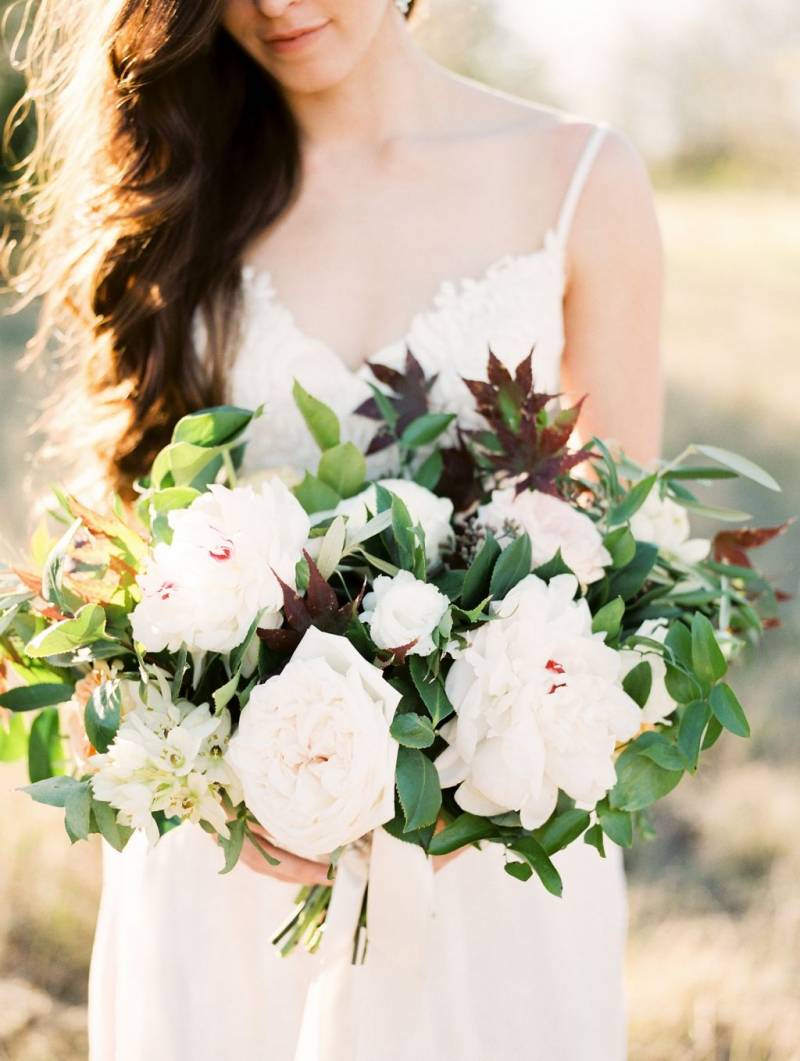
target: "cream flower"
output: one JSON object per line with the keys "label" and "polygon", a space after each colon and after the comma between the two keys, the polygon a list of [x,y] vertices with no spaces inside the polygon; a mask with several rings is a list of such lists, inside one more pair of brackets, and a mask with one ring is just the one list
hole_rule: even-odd
{"label": "cream flower", "polygon": [[566,564],[584,586],[601,579],[606,566],[611,564],[612,558],[604,546],[600,534],[591,518],[566,502],[543,492],[527,490],[515,497],[513,487],[493,491],[491,501],[478,509],[478,522],[490,529],[500,538],[507,527],[515,534],[526,531],[531,540],[533,569],[551,560],[559,548]]}
{"label": "cream flower", "polygon": [[246,485],[232,490],[218,484],[212,485],[186,509],[169,512],[169,522],[174,534],[170,544],[157,544],[145,573],[138,579],[144,596],[131,615],[134,637],[150,651],[177,650],[184,644],[193,651],[229,652],[241,643],[259,611],[262,627],[280,626],[283,595],[274,572],[294,588],[296,565],[309,534],[309,519],[299,502],[279,478],[272,478],[255,487]]}
{"label": "cream flower", "polygon": [[690,539],[690,522],[686,509],[669,497],[660,498],[657,486],[651,491],[644,503],[630,520],[631,533],[638,540],[653,543],[667,556],[672,556],[689,565],[697,563],[705,558],[709,552],[710,542],[705,539]]}
{"label": "cream flower", "polygon": [[393,578],[378,575],[373,582],[373,591],[364,597],[362,619],[369,627],[372,639],[379,648],[394,649],[416,641],[407,654],[429,655],[434,649],[434,643],[431,636],[448,610],[450,601],[437,587],[417,579],[410,572],[401,570]]}
{"label": "cream flower", "polygon": [[604,635],[591,633],[592,616],[585,599],[573,600],[578,584],[572,575],[561,575],[546,583],[531,574],[491,608],[497,618],[474,631],[447,674],[446,690],[457,714],[441,731],[450,745],[435,761],[444,787],[458,786],[454,799],[466,812],[488,816],[517,810],[526,829],[543,825],[555,808],[559,787],[585,808],[592,808],[615,783],[614,750],[617,743],[633,736],[640,729],[640,709],[621,687],[620,654],[604,644]]}
{"label": "cream flower", "polygon": [[324,856],[377,828],[394,816],[394,778],[398,747],[389,729],[401,695],[385,680],[380,669],[367,662],[346,638],[309,628],[283,671],[253,689],[227,753],[227,761],[240,778],[247,806],[279,846],[310,859]]}
{"label": "cream flower", "polygon": [[238,780],[225,762],[231,719],[227,710],[212,715],[207,704],[196,706],[184,700],[172,700],[167,674],[159,669],[155,669],[146,685],[127,680],[121,681],[122,721],[114,740],[105,754],[93,756],[92,765],[95,772],[91,780],[95,798],[116,808],[119,823],[144,831],[151,845],[157,841],[159,834],[153,814],[158,811],[195,822],[207,821],[225,838],[229,835],[221,793],[226,790],[234,804],[242,799]]}

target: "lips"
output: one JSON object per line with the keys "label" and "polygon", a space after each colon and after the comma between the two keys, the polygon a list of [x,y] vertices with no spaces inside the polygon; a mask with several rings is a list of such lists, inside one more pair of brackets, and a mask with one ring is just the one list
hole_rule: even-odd
{"label": "lips", "polygon": [[266,43],[272,44],[295,40],[299,38],[315,32],[324,27],[327,23],[323,22],[316,25],[303,27],[293,30],[289,30],[283,33],[275,34],[265,38]]}

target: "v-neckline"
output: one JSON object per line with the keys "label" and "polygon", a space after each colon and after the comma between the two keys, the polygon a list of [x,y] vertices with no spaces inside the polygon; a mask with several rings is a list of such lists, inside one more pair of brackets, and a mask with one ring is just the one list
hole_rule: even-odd
{"label": "v-neckline", "polygon": [[350,365],[330,343],[299,325],[293,312],[281,299],[270,270],[247,263],[242,263],[240,271],[243,282],[251,292],[255,289],[252,285],[257,285],[258,294],[268,299],[269,304],[282,313],[291,331],[300,339],[314,344],[328,353],[351,375],[357,378],[388,352],[407,342],[420,320],[435,317],[444,310],[443,298],[451,291],[458,300],[477,285],[486,285],[498,274],[509,268],[522,266],[540,258],[554,255],[562,269],[563,276],[562,244],[558,237],[558,228],[554,224],[545,233],[541,245],[535,250],[519,254],[507,253],[493,260],[479,273],[456,279],[446,277],[440,281],[426,307],[413,314],[404,333],[375,350],[356,366]]}

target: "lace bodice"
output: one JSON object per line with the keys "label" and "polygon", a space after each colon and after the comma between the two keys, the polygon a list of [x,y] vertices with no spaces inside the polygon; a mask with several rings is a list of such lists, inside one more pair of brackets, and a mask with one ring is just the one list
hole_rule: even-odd
{"label": "lace bodice", "polygon": [[[490,264],[480,276],[442,282],[430,305],[413,316],[406,333],[373,354],[368,360],[402,368],[408,347],[428,375],[438,375],[431,393],[431,408],[457,412],[467,420],[472,414],[472,400],[460,377],[484,379],[488,348],[512,368],[534,348],[534,374],[539,389],[558,390],[564,335],[563,305],[566,243],[574,211],[606,127],[597,124],[589,136],[564,198],[557,223],[549,229],[541,247],[525,255],[506,255]],[[324,342],[300,329],[289,309],[281,302],[270,273],[247,264],[242,267],[243,313],[240,344],[232,368],[229,390],[231,403],[251,408],[263,401],[266,414],[253,424],[245,462],[249,469],[287,465],[302,468],[315,466],[319,453],[295,405],[291,394],[294,379],[337,412],[342,424],[342,437],[365,447],[375,428],[374,422],[353,412],[371,394],[368,381],[373,379],[367,363],[353,370]],[[370,472],[377,475],[385,455],[373,456]],[[202,326],[198,315],[195,322],[198,347],[203,348]]]}

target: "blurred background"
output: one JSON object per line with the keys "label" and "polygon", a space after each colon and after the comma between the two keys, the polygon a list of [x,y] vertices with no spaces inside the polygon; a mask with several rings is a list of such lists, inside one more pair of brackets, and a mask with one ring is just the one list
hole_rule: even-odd
{"label": "blurred background", "polygon": [[[794,0],[519,0],[431,0],[416,31],[426,50],[457,71],[506,91],[614,125],[628,135],[647,159],[655,186],[667,257],[664,356],[669,385],[666,453],[675,453],[688,441],[706,441],[740,450],[768,468],[785,486],[780,496],[747,485],[715,487],[708,497],[752,512],[760,525],[775,525],[799,511],[800,287],[800,13]],[[783,627],[768,635],[763,652],[737,679],[754,728],[749,743],[726,734],[697,778],[684,781],[652,817],[658,834],[629,857],[631,930],[628,975],[632,1061],[789,1061],[800,1059],[800,846],[796,840],[800,804],[800,608],[795,600],[783,608]],[[0,1061],[75,1061],[85,1057],[86,976],[99,889],[98,849],[84,843],[71,850],[58,816],[12,790],[23,778],[14,766],[0,765],[2,860],[0,864]],[[0,319],[0,554],[21,548],[29,529],[23,486],[36,440],[27,433],[38,382],[14,370],[35,321],[31,314]],[[798,592],[800,526],[753,556],[784,590]],[[8,41],[0,55],[0,109],[4,115],[24,86],[7,61]]]}

